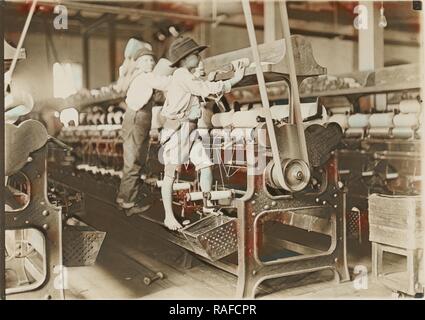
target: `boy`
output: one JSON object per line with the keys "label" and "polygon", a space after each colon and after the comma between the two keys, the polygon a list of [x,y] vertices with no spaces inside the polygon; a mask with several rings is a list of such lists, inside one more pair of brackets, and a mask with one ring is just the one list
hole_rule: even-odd
{"label": "boy", "polygon": [[134,53],[136,68],[130,81],[129,87],[126,98],[127,109],[125,113],[122,128],[123,147],[124,151],[123,156],[124,164],[122,177],[118,195],[116,200],[120,207],[124,209],[127,216],[143,212],[149,209],[150,205],[147,205],[142,198],[141,187],[141,175],[144,170],[147,154],[152,115],[152,108],[156,103],[154,89],[165,91],[170,81],[171,77],[157,75],[152,72],[155,65],[155,60],[152,51],[145,47],[140,46]]}
{"label": "boy", "polygon": [[194,74],[201,61],[199,53],[208,47],[206,46],[199,46],[193,39],[186,37],[180,37],[171,44],[169,51],[169,57],[172,63],[171,67],[179,68],[174,72],[166,94],[166,100],[162,112],[166,120],[161,135],[161,142],[163,146],[164,178],[161,191],[165,213],[164,225],[173,231],[182,227],[174,216],[172,209],[172,195],[175,173],[179,166],[189,160],[195,165],[195,169],[200,172],[200,187],[203,192],[211,191],[213,177],[211,168],[213,164],[201,141],[190,133],[196,129],[197,120],[201,115],[201,105],[200,98],[204,98],[212,94],[222,94],[230,91],[232,86],[241,80],[244,74],[244,65],[240,62],[235,71],[235,76],[231,80],[213,82],[200,80]]}

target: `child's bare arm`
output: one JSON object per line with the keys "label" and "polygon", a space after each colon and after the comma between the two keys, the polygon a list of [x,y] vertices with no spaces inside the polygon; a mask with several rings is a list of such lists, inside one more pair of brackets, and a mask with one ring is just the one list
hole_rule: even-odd
{"label": "child's bare arm", "polygon": [[230,81],[220,81],[214,82],[201,80],[196,78],[189,74],[187,74],[177,78],[185,89],[185,91],[189,92],[194,95],[203,97],[207,97],[212,94],[218,94],[230,91],[231,87]]}
{"label": "child's bare arm", "polygon": [[206,97],[213,94],[218,94],[225,93],[230,91],[232,86],[236,84],[243,78],[245,69],[245,65],[241,62],[237,64],[235,72],[234,77],[228,80],[224,81],[204,81],[200,79],[194,77],[187,72],[182,72],[177,76],[181,76],[181,79],[188,92],[198,96]]}

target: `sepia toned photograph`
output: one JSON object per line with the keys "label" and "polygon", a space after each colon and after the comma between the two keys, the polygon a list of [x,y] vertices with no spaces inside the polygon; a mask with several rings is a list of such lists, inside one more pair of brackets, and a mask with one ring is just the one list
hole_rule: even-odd
{"label": "sepia toned photograph", "polygon": [[425,289],[424,239],[425,215],[422,209],[423,148],[422,135],[425,64],[425,15],[422,1],[156,0],[146,1],[0,0],[3,65],[3,114],[0,147],[3,188],[0,219],[0,300],[163,300],[165,315],[198,318],[226,315],[260,317],[268,304],[258,309],[256,303],[265,300],[368,300],[423,300]]}

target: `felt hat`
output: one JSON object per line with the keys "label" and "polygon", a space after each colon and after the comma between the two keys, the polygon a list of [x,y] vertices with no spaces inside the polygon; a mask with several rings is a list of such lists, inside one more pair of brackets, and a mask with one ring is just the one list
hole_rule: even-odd
{"label": "felt hat", "polygon": [[179,62],[191,54],[195,52],[200,52],[209,47],[205,45],[198,45],[192,38],[186,37],[179,37],[172,43],[169,49],[169,59],[171,62],[171,67],[176,67]]}

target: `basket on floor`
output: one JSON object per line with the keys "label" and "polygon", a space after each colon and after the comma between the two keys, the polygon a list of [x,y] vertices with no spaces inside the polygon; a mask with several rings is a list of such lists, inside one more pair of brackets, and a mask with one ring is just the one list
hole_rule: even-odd
{"label": "basket on floor", "polygon": [[105,236],[106,232],[97,231],[92,227],[74,218],[70,218],[67,222],[63,229],[62,241],[63,247],[63,261],[65,266],[69,267],[86,266],[90,266],[95,263]]}

